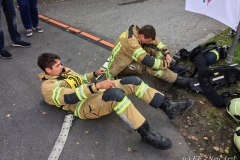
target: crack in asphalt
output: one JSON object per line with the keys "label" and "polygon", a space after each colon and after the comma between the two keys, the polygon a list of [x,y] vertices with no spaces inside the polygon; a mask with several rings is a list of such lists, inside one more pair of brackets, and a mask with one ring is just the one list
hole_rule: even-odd
{"label": "crack in asphalt", "polygon": [[132,1],[119,4],[117,5],[127,5],[137,3],[142,3],[148,0],[134,0],[136,1]]}

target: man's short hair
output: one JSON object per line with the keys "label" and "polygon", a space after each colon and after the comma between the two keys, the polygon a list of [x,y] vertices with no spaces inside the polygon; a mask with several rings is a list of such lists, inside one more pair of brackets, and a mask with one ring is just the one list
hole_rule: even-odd
{"label": "man's short hair", "polygon": [[155,40],[156,34],[155,28],[151,25],[146,25],[142,27],[138,32],[139,34],[143,34],[145,39],[152,38],[152,40]]}
{"label": "man's short hair", "polygon": [[38,65],[44,72],[46,68],[48,68],[52,69],[52,67],[55,63],[55,60],[60,60],[60,57],[58,55],[51,53],[45,53],[41,54],[38,58]]}

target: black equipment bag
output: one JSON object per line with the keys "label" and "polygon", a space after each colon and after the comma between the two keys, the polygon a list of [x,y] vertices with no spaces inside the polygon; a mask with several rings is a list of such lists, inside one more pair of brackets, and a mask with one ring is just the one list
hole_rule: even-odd
{"label": "black equipment bag", "polygon": [[[224,98],[221,96],[215,91],[218,87],[225,86],[225,87],[230,85],[230,83],[235,83],[240,80],[240,68],[237,67],[237,65],[227,66],[222,66],[215,68],[213,68],[209,69],[206,64],[206,62],[203,56],[199,54],[196,58],[196,63],[198,71],[198,76],[193,78],[193,91],[194,89],[198,92],[202,93],[212,102],[214,106],[219,107],[225,107],[226,105]],[[200,84],[200,89],[199,87]]]}

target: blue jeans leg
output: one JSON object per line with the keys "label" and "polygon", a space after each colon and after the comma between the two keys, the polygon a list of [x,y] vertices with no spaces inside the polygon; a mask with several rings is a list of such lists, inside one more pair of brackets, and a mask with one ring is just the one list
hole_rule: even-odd
{"label": "blue jeans leg", "polygon": [[38,10],[37,6],[38,0],[29,0],[30,6],[30,13],[33,27],[37,27],[39,24],[38,14]]}
{"label": "blue jeans leg", "polygon": [[[5,15],[8,27],[8,31],[10,35],[11,39],[13,42],[17,42],[21,41],[21,36],[18,32],[17,29],[17,24],[16,13],[15,9],[14,2],[13,0],[0,0],[0,8],[3,7],[3,11]],[[1,22],[0,24],[0,37],[1,39],[0,44],[0,48],[1,50],[5,49],[4,44],[4,37],[3,32],[1,28]],[[0,19],[1,17],[1,10],[0,12]]]}
{"label": "blue jeans leg", "polygon": [[0,51],[5,49],[4,40],[4,36],[1,26],[1,12],[2,8],[1,10],[2,6],[2,0],[0,0]]}
{"label": "blue jeans leg", "polygon": [[25,29],[27,30],[28,29],[32,29],[32,27],[37,27],[39,22],[38,17],[38,10],[37,6],[38,0],[18,0],[18,3],[21,17],[22,21],[23,24]]}
{"label": "blue jeans leg", "polygon": [[28,29],[32,29],[33,25],[32,24],[30,10],[30,5],[29,1],[31,0],[17,0],[18,2],[20,12],[21,18],[23,25],[26,30]]}

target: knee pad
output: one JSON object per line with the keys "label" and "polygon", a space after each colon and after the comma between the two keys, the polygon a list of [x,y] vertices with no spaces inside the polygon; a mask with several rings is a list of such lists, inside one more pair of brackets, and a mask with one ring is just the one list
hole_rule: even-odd
{"label": "knee pad", "polygon": [[125,95],[124,91],[122,89],[116,88],[112,88],[104,92],[102,98],[105,102],[110,101],[114,101],[121,102],[123,99]]}
{"label": "knee pad", "polygon": [[129,77],[125,77],[120,80],[120,83],[123,85],[128,84],[139,85],[143,82],[142,81],[139,77],[135,76],[127,76]]}

